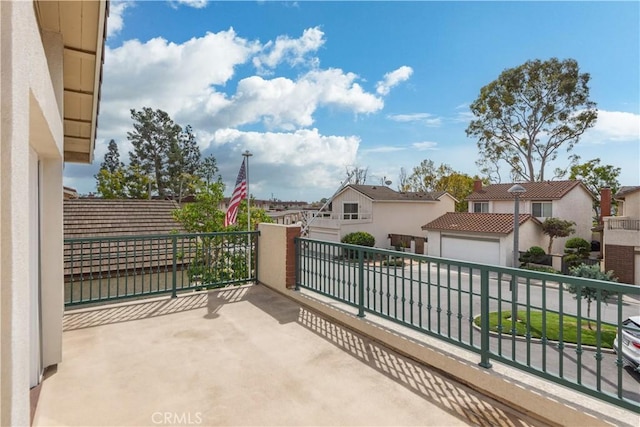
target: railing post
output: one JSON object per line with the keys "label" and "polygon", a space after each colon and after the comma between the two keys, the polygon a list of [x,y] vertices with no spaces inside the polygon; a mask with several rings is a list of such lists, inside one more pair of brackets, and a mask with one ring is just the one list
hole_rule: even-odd
{"label": "railing post", "polygon": [[177,298],[177,236],[173,234],[172,239],[172,298]]}
{"label": "railing post", "polygon": [[364,308],[364,249],[359,248],[358,252],[359,256],[358,261],[358,296],[358,317],[365,317]]}
{"label": "railing post", "polygon": [[301,278],[300,265],[300,260],[302,255],[301,250],[302,245],[299,237],[294,237],[295,259],[295,290],[298,291],[300,290],[300,286],[299,286]]}
{"label": "railing post", "polygon": [[491,364],[489,360],[490,356],[490,325],[489,316],[490,312],[489,303],[489,271],[485,268],[481,268],[480,274],[481,278],[481,361],[478,365],[484,368],[491,368]]}

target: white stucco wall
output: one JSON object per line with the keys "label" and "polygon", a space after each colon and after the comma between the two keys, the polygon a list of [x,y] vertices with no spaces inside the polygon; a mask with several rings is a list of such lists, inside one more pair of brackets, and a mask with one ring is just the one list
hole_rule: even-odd
{"label": "white stucco wall", "polygon": [[[552,253],[560,254],[564,252],[564,246],[567,239],[574,237],[580,237],[590,242],[592,234],[591,229],[593,226],[593,200],[590,194],[581,184],[574,188],[560,200],[555,200],[552,208],[554,217],[576,222],[575,233],[566,238],[559,238],[554,240]],[[544,247],[546,251],[546,245]]]}
{"label": "white stucco wall", "polygon": [[[41,254],[42,324],[43,363],[54,364],[60,361],[62,313],[62,168],[63,126],[60,108],[62,104],[62,50],[61,37],[45,35],[49,56],[45,53],[32,2],[0,2],[0,44],[2,52],[0,63],[0,167],[1,174],[0,199],[1,268],[0,307],[0,425],[29,425],[29,385],[30,361],[34,359],[30,349],[32,311],[38,309],[31,304],[34,299],[29,284],[29,271],[38,271],[38,257],[30,256],[39,239],[47,252]],[[40,207],[30,204],[28,200],[38,200],[34,181],[29,185],[29,155],[30,147],[35,153],[34,161],[40,161],[42,184],[40,195]],[[35,215],[41,218],[41,235],[34,236],[38,231],[29,226],[29,220]],[[42,249],[35,247],[35,254]]]}
{"label": "white stucco wall", "polygon": [[[555,238],[552,248],[552,253],[561,254],[564,252],[564,247],[566,240],[572,237],[580,237],[590,242],[592,235],[593,219],[592,196],[580,184],[566,194],[562,199],[556,200],[552,200],[552,213],[553,217],[576,222],[575,233],[566,238]],[[490,201],[489,212],[494,213],[514,213],[514,200]],[[520,213],[532,214],[532,204],[538,201],[522,200],[519,207]],[[540,244],[546,251],[548,246],[548,237],[544,244]],[[542,222],[546,218],[537,218]],[[473,209],[470,205],[470,213]]]}
{"label": "white stucco wall", "polygon": [[636,191],[625,196],[623,207],[624,211],[621,214],[632,219],[640,219],[640,191]]}

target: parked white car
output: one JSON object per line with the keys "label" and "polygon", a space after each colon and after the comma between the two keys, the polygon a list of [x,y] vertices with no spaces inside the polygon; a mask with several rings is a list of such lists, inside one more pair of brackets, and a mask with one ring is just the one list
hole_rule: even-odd
{"label": "parked white car", "polygon": [[640,369],[640,316],[632,316],[624,321],[622,324],[622,343],[620,347],[618,342],[619,338],[617,334],[614,340],[614,348],[616,352],[621,351],[623,359],[628,363],[632,365],[636,370]]}

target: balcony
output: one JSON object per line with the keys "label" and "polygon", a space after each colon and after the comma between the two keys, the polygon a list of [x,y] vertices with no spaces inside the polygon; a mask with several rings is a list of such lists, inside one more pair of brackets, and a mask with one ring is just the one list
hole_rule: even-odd
{"label": "balcony", "polygon": [[[295,227],[261,225],[258,250],[252,257],[260,285],[244,285],[216,290],[203,290],[202,283],[182,285],[177,260],[188,260],[180,243],[171,243],[179,258],[162,251],[161,265],[170,264],[174,269],[160,268],[157,288],[143,284],[126,297],[150,298],[111,305],[68,310],[64,316],[63,361],[42,384],[34,425],[372,425],[544,425],[637,425],[637,405],[640,395],[627,386],[637,378],[616,364],[616,356],[586,349],[549,345],[542,359],[544,373],[535,375],[540,361],[530,348],[541,346],[530,339],[516,341],[506,330],[501,339],[468,330],[461,303],[468,300],[474,314],[483,306],[508,304],[509,270],[374,249],[356,249],[358,263],[343,257],[345,245],[302,239],[293,240]],[[633,307],[634,300],[620,299],[606,307],[598,303],[596,324]],[[80,269],[81,276],[92,283],[74,282],[81,287],[113,289],[121,274],[105,278]],[[547,311],[555,304],[554,276],[544,275],[535,289],[548,289]],[[141,263],[158,250],[155,246],[137,242],[131,245]],[[233,241],[232,253],[247,247],[245,238],[214,236],[225,247]],[[379,255],[402,257],[404,267],[369,263]],[[114,251],[105,251],[103,242],[90,252],[113,260]],[[598,383],[591,396],[576,392],[593,379]],[[609,393],[609,402],[595,398],[616,386],[624,401]],[[551,359],[567,364],[557,381]],[[568,365],[577,355],[578,383],[568,382],[576,374]],[[104,264],[90,261],[86,250],[79,250],[84,266]],[[130,271],[144,272],[144,267],[118,262]],[[527,283],[538,281],[535,273],[522,273]],[[94,301],[85,297],[67,301],[67,305]],[[637,297],[636,289],[610,285]],[[477,286],[496,290],[497,294],[482,293]],[[483,268],[491,273],[471,274]],[[140,248],[150,248],[151,253],[140,253]],[[532,308],[523,301],[520,305],[528,311]],[[520,350],[526,350],[526,359],[520,358]],[[627,409],[611,404],[625,402]],[[505,346],[494,348],[503,338]],[[478,303],[484,294],[489,300]],[[207,249],[195,253],[215,253]]]}
{"label": "balcony", "polygon": [[363,224],[372,222],[372,213],[370,212],[349,213],[333,212],[320,212],[312,222],[312,227],[329,228],[338,228],[344,224]]}
{"label": "balcony", "polygon": [[604,217],[604,236],[605,244],[627,246],[640,246],[640,219],[627,217]]}
{"label": "balcony", "polygon": [[64,316],[63,362],[43,383],[33,425],[257,425],[405,425],[414,424],[445,425],[534,425],[529,418],[461,385],[447,376],[432,370],[338,324],[263,286],[248,286],[211,291],[97,308],[68,311]]}

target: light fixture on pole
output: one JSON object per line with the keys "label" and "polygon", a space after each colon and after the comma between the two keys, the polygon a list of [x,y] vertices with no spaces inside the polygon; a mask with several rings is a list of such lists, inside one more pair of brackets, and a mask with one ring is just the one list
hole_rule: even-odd
{"label": "light fixture on pole", "polygon": [[[519,184],[515,184],[507,190],[507,191],[515,197],[514,204],[514,218],[513,241],[513,249],[512,268],[514,269],[518,268],[519,250],[519,197],[526,192],[525,188]],[[512,322],[512,330],[515,335],[517,316],[518,288],[516,275],[514,271],[510,285],[512,293],[512,314],[511,318]]]}

